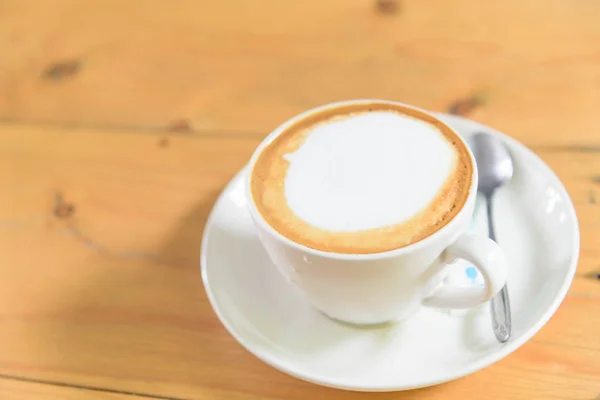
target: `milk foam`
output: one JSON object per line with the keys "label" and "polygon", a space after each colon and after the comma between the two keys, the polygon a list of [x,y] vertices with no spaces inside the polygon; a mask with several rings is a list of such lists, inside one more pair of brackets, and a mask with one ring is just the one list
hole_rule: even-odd
{"label": "milk foam", "polygon": [[427,207],[443,186],[446,180],[452,172],[458,156],[456,151],[445,136],[431,124],[390,111],[376,111],[359,114],[342,119],[329,121],[310,128],[307,139],[298,150],[285,156],[290,163],[284,183],[286,200],[293,213],[312,226],[329,231],[346,232],[374,229],[403,222]]}

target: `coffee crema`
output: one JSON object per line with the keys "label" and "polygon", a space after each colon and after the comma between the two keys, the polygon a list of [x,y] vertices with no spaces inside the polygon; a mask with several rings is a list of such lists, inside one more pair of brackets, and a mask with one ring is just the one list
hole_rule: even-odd
{"label": "coffee crema", "polygon": [[419,110],[388,102],[372,102],[330,107],[318,110],[292,123],[260,152],[252,169],[250,182],[253,201],[264,220],[280,234],[297,243],[307,247],[328,252],[352,254],[380,253],[404,247],[423,239],[445,226],[463,207],[469,195],[473,171],[472,161],[464,142],[448,127],[433,117]]}

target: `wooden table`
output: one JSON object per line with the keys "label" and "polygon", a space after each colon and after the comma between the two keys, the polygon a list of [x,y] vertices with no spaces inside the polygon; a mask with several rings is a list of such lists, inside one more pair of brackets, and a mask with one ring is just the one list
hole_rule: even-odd
{"label": "wooden table", "polygon": [[[270,0],[230,1],[3,0],[0,4],[0,394],[2,399],[363,399],[600,399],[600,104],[600,2],[583,0],[479,1]],[[528,145],[557,172],[573,198],[580,220],[582,244],[580,262],[573,285],[558,312],[532,340],[501,362],[468,377],[441,386],[404,393],[361,394],[322,388],[287,376],[255,359],[227,334],[210,308],[199,275],[199,248],[204,222],[220,190],[245,162],[258,142],[278,123],[307,108],[330,101],[363,97],[396,99],[433,110],[454,112],[494,126]]]}

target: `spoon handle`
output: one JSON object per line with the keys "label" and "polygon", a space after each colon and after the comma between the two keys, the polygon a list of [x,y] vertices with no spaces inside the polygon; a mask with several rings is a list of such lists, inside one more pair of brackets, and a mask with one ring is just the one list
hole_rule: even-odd
{"label": "spoon handle", "polygon": [[[501,343],[507,342],[511,334],[511,316],[509,296],[506,284],[500,292],[493,297],[490,301],[492,321],[493,330],[497,340]],[[489,194],[486,198],[486,203],[488,226],[488,231],[489,237],[496,242],[492,212],[492,194]]]}
{"label": "spoon handle", "polygon": [[488,234],[489,238],[495,241],[496,241],[494,226],[493,219],[492,207],[493,193],[486,196],[486,206],[487,214],[488,230]]}

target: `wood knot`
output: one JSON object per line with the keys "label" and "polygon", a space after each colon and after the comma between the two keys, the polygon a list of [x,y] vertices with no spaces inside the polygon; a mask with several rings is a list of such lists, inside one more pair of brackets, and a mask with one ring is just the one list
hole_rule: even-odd
{"label": "wood knot", "polygon": [[41,77],[46,80],[59,81],[72,77],[80,72],[81,66],[81,62],[78,60],[65,60],[48,65],[46,69],[42,72]]}
{"label": "wood knot", "polygon": [[172,132],[190,132],[192,129],[190,121],[182,118],[182,119],[173,120],[168,124],[167,129]]}
{"label": "wood knot", "polygon": [[163,137],[159,140],[158,145],[159,147],[164,148],[168,147],[169,143],[169,139],[167,137]]}
{"label": "wood knot", "polygon": [[65,201],[60,193],[57,193],[55,197],[55,202],[54,206],[53,213],[57,218],[62,219],[67,219],[71,217],[75,212],[75,206],[71,203]]}
{"label": "wood knot", "polygon": [[397,0],[376,0],[376,8],[380,13],[385,14],[394,14],[398,12],[399,8],[399,1]]}
{"label": "wood knot", "polygon": [[458,99],[453,102],[447,107],[447,111],[449,114],[461,116],[467,116],[472,112],[478,107],[484,104],[484,99],[480,96],[476,95],[472,95],[467,97]]}

